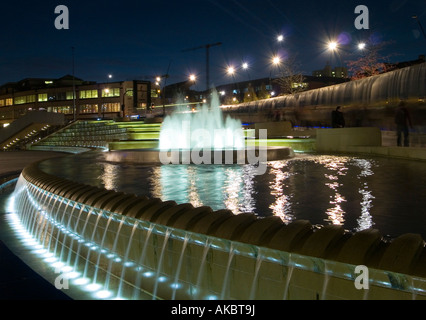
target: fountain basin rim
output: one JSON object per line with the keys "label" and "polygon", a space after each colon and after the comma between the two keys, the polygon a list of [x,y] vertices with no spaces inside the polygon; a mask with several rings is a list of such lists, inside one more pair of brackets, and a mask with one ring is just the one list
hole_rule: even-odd
{"label": "fountain basin rim", "polygon": [[[233,164],[242,163],[241,158],[243,155],[245,160],[250,159],[249,155],[253,158],[253,151],[256,157],[258,156],[260,152],[266,152],[264,162],[284,160],[292,158],[295,156],[293,149],[289,147],[276,147],[278,146],[264,147],[249,147],[242,149],[205,149],[195,150],[201,152],[207,150],[211,152],[211,164]],[[183,149],[162,150],[155,148],[157,149],[132,149],[112,150],[104,153],[105,160],[111,162],[129,163],[148,164],[163,164],[159,156],[160,152],[162,151],[166,153],[179,152],[179,164],[189,164],[181,162],[183,153],[190,153],[193,149]],[[230,151],[233,153],[232,162],[233,163],[225,162],[225,154]],[[219,152],[224,163],[218,163],[214,160],[216,154],[217,157]],[[193,164],[192,158],[191,160],[190,164]],[[249,163],[246,160],[245,163]]]}

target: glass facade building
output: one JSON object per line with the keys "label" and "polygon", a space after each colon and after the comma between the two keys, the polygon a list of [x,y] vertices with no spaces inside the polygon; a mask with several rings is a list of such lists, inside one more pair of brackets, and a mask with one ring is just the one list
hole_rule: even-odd
{"label": "glass facade building", "polygon": [[4,84],[0,89],[0,126],[4,126],[23,116],[29,111],[44,111],[65,114],[68,120],[87,120],[128,118],[144,114],[155,98],[151,94],[151,82],[137,80],[102,83],[90,82],[68,76],[58,79],[25,79],[18,82]]}

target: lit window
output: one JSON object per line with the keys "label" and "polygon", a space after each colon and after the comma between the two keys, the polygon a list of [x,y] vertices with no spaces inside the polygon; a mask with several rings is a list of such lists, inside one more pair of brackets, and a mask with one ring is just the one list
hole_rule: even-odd
{"label": "lit window", "polygon": [[24,96],[20,97],[16,97],[14,100],[15,105],[24,104],[26,103],[26,97]]}
{"label": "lit window", "polygon": [[73,100],[74,99],[74,95],[73,92],[66,92],[66,100]]}
{"label": "lit window", "polygon": [[38,102],[44,102],[48,101],[48,97],[47,93],[43,93],[45,94],[38,94]]}
{"label": "lit window", "polygon": [[11,98],[7,98],[6,101],[6,106],[10,106],[13,105],[13,99]]}
{"label": "lit window", "polygon": [[106,103],[102,105],[102,112],[120,112],[120,103]]}
{"label": "lit window", "polygon": [[120,88],[109,88],[102,91],[102,97],[119,97],[120,95]]}
{"label": "lit window", "polygon": [[53,107],[49,107],[48,110],[49,112],[60,113],[67,114],[71,114],[72,112],[72,108],[69,106],[57,106]]}
{"label": "lit window", "polygon": [[80,91],[80,99],[85,99],[98,98],[98,90],[82,90],[84,91]]}
{"label": "lit window", "polygon": [[88,104],[80,106],[80,113],[98,113],[98,106],[97,104],[89,105],[91,104]]}
{"label": "lit window", "polygon": [[30,95],[26,96],[26,103],[35,103],[36,101],[36,95]]}
{"label": "lit window", "polygon": [[0,107],[6,106],[5,105],[5,101],[6,100],[2,99],[0,101]]}
{"label": "lit window", "polygon": [[151,97],[153,98],[157,98],[158,97],[158,93],[157,90],[151,90]]}

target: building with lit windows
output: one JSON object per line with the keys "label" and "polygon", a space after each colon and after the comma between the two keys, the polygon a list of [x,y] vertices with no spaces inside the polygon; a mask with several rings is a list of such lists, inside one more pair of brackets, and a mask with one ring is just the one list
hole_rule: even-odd
{"label": "building with lit windows", "polygon": [[4,126],[23,116],[30,111],[44,111],[65,114],[67,120],[74,120],[87,119],[87,120],[124,118],[125,121],[142,116],[146,113],[147,107],[157,99],[158,91],[156,87],[151,85],[151,81],[142,81],[138,80],[102,83],[86,81],[68,75],[58,79],[49,79],[33,78],[5,84],[0,87],[0,125]]}
{"label": "building with lit windows", "polygon": [[338,67],[332,68],[328,63],[324,68],[324,69],[314,71],[313,74],[314,77],[320,77],[337,78],[341,78],[346,79],[349,77],[348,73],[348,69],[345,67]]}

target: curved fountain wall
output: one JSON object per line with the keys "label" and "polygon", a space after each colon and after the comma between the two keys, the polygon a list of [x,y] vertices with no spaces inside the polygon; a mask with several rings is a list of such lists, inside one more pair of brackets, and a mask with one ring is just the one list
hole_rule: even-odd
{"label": "curved fountain wall", "polygon": [[[426,132],[426,125],[424,121],[426,114],[426,63],[416,65],[364,79],[307,91],[296,94],[289,95],[232,106],[224,107],[225,112],[243,117],[249,114],[254,115],[267,112],[272,109],[281,109],[286,120],[291,121],[294,125],[305,126],[331,126],[330,111],[340,105],[345,116],[348,126],[374,126],[388,130],[395,130],[394,111],[400,100],[405,100],[412,114],[413,124],[419,132]],[[244,120],[250,121],[249,117]]]}
{"label": "curved fountain wall", "polygon": [[[378,230],[367,230],[354,234],[348,233],[339,226],[314,227],[307,221],[298,221],[286,225],[277,217],[259,219],[253,214],[233,215],[229,210],[214,211],[208,207],[195,208],[189,204],[178,205],[174,202],[109,191],[59,178],[42,172],[36,163],[24,169],[15,188],[15,205],[19,221],[46,252],[62,263],[74,274],[78,274],[86,286],[98,286],[105,297],[135,299],[327,299],[426,299],[426,258],[423,240],[417,235],[407,234],[386,243]],[[359,264],[369,268],[369,290],[357,290],[354,284],[358,275],[356,268]]]}

